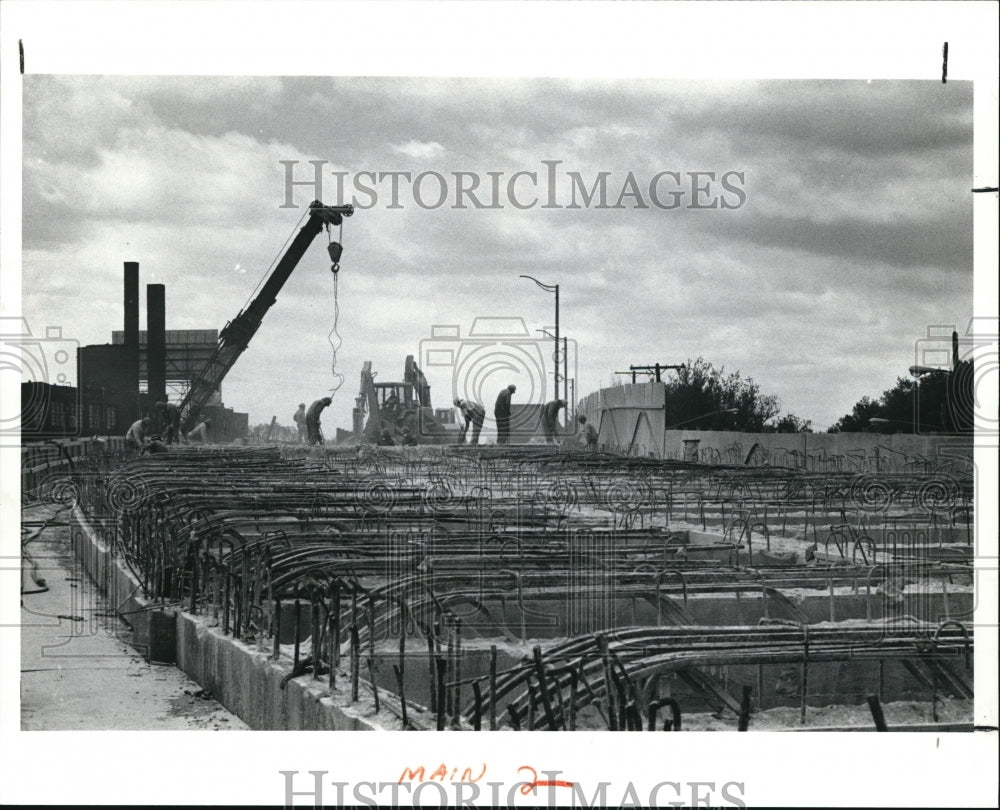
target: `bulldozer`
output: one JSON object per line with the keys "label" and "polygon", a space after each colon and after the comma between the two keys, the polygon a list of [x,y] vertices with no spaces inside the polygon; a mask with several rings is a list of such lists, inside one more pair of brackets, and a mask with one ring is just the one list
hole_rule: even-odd
{"label": "bulldozer", "polygon": [[371,360],[364,362],[361,374],[360,389],[353,412],[353,435],[356,440],[377,444],[386,430],[395,444],[404,444],[407,436],[421,444],[446,444],[454,441],[454,431],[441,421],[431,405],[429,384],[412,356],[408,355],[405,362],[403,382],[376,382],[377,372],[373,372]]}

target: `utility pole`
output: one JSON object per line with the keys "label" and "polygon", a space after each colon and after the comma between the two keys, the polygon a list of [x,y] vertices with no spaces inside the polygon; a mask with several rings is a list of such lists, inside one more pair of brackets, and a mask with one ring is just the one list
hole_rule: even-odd
{"label": "utility pole", "polygon": [[617,371],[613,373],[621,375],[631,374],[633,384],[636,384],[636,373],[645,373],[654,376],[656,382],[661,382],[662,372],[669,370],[677,370],[685,368],[685,364],[675,364],[677,365],[655,363],[657,364],[644,366],[630,365],[627,372]]}

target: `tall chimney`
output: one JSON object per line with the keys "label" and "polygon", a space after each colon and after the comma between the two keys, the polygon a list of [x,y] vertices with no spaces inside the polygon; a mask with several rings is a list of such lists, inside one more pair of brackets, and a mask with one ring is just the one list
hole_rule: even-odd
{"label": "tall chimney", "polygon": [[150,406],[159,401],[166,401],[166,341],[165,318],[165,287],[161,284],[147,284],[147,366],[148,394]]}
{"label": "tall chimney", "polygon": [[139,273],[139,264],[135,262],[124,262],[124,352],[125,376],[128,388],[128,398],[124,403],[126,423],[129,424],[139,417]]}

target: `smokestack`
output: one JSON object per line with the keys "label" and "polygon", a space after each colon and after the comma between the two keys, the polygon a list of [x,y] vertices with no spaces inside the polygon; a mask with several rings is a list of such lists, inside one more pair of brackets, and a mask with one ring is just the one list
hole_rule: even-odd
{"label": "smokestack", "polygon": [[161,284],[147,284],[147,387],[150,406],[159,401],[166,401],[166,346],[165,313],[165,287]]}
{"label": "smokestack", "polygon": [[139,264],[135,262],[124,262],[124,352],[125,374],[128,384],[128,398],[124,405],[128,424],[139,417]]}

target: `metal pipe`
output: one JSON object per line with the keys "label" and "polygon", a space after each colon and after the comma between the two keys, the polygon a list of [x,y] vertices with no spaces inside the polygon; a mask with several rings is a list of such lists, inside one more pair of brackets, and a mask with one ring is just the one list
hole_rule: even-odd
{"label": "metal pipe", "polygon": [[870,694],[865,697],[868,704],[876,727],[876,731],[883,732],[888,731],[882,708],[878,695]]}
{"label": "metal pipe", "polygon": [[359,698],[359,680],[360,658],[360,643],[357,625],[352,623],[350,627],[351,661],[350,659],[351,675],[351,703],[356,703]]}

